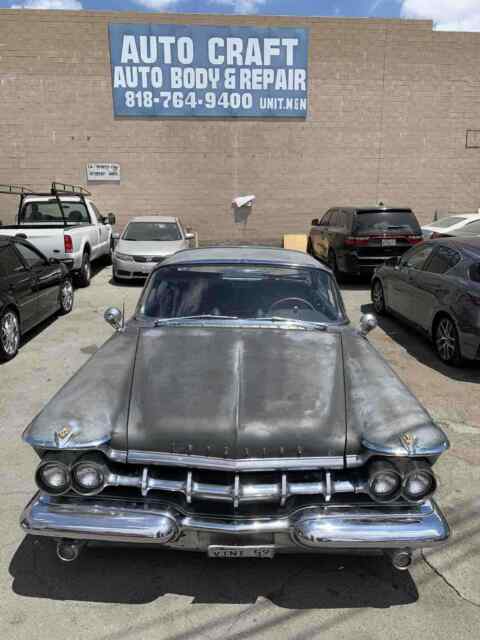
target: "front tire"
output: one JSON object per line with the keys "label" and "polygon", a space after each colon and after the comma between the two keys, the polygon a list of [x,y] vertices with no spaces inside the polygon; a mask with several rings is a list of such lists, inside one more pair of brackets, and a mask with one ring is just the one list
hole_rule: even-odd
{"label": "front tire", "polygon": [[0,315],[0,361],[6,362],[14,358],[17,354],[20,342],[20,327],[18,315],[13,309],[7,309]]}
{"label": "front tire", "polygon": [[81,268],[77,277],[77,286],[84,288],[90,286],[91,276],[91,268],[90,257],[87,251],[83,255]]}
{"label": "front tire", "polygon": [[377,315],[386,315],[386,307],[385,302],[384,291],[382,283],[378,279],[373,282],[371,293],[371,298],[373,305],[375,311]]}
{"label": "front tire", "polygon": [[456,327],[452,319],[448,315],[443,315],[436,322],[433,334],[435,350],[440,359],[446,364],[454,366],[458,366],[461,362],[460,344]]}
{"label": "front tire", "polygon": [[73,308],[74,300],[74,293],[73,286],[72,282],[70,278],[66,278],[63,282],[60,289],[59,295],[60,309],[59,311],[60,315],[65,315],[71,312]]}

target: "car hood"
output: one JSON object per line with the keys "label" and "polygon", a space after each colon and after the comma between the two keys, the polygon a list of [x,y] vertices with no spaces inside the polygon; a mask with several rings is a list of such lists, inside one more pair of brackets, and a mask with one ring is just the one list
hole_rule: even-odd
{"label": "car hood", "polygon": [[148,451],[189,454],[234,459],[254,457],[343,456],[345,443],[345,410],[341,338],[339,334],[314,331],[224,327],[170,327],[141,330],[138,343],[128,422],[128,452]]}
{"label": "car hood", "polygon": [[171,241],[136,241],[120,240],[116,246],[116,251],[130,255],[146,255],[163,256],[170,255],[188,246],[185,240]]}
{"label": "car hood", "polygon": [[449,447],[446,436],[369,341],[350,328],[322,331],[223,325],[143,327],[133,320],[121,331],[112,336],[52,399],[26,429],[23,439],[37,449],[65,449],[80,450],[101,448],[115,460],[134,462],[154,452],[228,459],[335,458],[320,464],[338,466],[363,464],[365,454],[396,455],[437,455]]}

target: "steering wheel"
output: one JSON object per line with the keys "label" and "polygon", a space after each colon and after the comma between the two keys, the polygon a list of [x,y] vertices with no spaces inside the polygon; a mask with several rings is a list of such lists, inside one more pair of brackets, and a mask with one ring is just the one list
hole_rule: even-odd
{"label": "steering wheel", "polygon": [[313,305],[305,299],[296,297],[286,297],[288,298],[283,298],[271,304],[268,310],[268,313],[272,312],[276,308],[286,303],[292,303],[294,307],[299,305],[298,304],[302,305],[308,309],[315,311],[315,309]]}

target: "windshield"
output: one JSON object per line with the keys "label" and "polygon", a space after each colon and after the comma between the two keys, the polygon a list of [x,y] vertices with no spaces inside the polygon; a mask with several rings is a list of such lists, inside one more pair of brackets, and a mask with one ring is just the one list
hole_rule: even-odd
{"label": "windshield", "polygon": [[139,312],[147,316],[159,319],[186,317],[229,317],[245,319],[281,319],[285,318],[312,322],[333,323],[345,320],[341,298],[334,281],[329,273],[320,269],[231,264],[227,265],[192,265],[160,268],[152,276],[140,301]]}
{"label": "windshield", "polygon": [[365,234],[390,232],[404,234],[411,234],[420,235],[420,228],[415,216],[410,210],[392,210],[382,211],[357,211],[355,218],[355,233],[360,234],[365,233]]}
{"label": "windshield", "polygon": [[457,224],[465,220],[467,218],[460,216],[448,216],[450,217],[443,218],[439,220],[432,222],[430,226],[435,227],[442,228],[446,228]]}
{"label": "windshield", "polygon": [[173,222],[130,222],[124,232],[122,239],[129,241],[177,241],[182,239],[177,223]]}

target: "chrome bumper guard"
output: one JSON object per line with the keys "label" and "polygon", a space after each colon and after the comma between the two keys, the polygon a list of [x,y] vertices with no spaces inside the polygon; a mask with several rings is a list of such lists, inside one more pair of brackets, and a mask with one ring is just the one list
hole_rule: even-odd
{"label": "chrome bumper guard", "polygon": [[21,525],[26,534],[95,541],[160,544],[175,549],[206,551],[221,538],[238,545],[262,542],[272,544],[277,552],[296,552],[321,550],[327,548],[353,549],[357,548],[388,549],[429,547],[446,540],[449,535],[448,524],[434,501],[428,501],[421,505],[396,506],[364,505],[327,505],[303,507],[280,517],[216,517],[185,513],[169,503],[150,504],[112,499],[55,498],[37,493],[26,507],[21,517]]}

